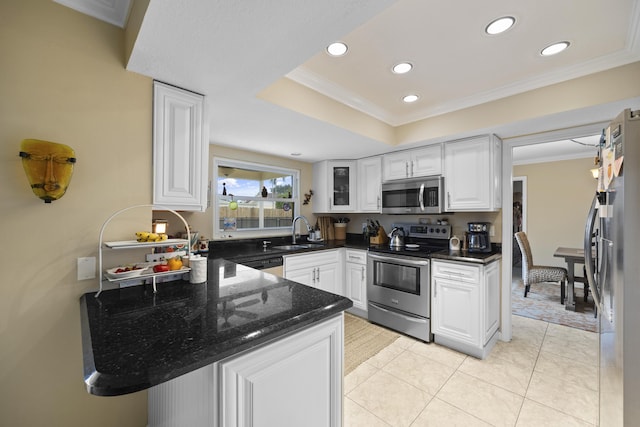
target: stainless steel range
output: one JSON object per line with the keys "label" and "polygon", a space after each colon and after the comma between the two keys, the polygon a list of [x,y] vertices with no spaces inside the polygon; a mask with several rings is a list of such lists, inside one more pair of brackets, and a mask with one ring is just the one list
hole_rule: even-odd
{"label": "stainless steel range", "polygon": [[403,228],[405,237],[403,247],[373,246],[368,250],[367,273],[368,320],[427,342],[432,341],[430,322],[430,254],[436,251],[447,250],[452,226],[447,225],[413,224],[401,223],[392,225],[393,228]]}

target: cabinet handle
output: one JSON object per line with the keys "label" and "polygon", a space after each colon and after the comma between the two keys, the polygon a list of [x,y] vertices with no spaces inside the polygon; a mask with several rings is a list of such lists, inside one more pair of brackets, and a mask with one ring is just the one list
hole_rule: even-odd
{"label": "cabinet handle", "polygon": [[405,169],[406,169],[405,173],[406,177],[409,177],[409,163],[407,160],[405,163]]}
{"label": "cabinet handle", "polygon": [[451,202],[450,201],[450,192],[447,192],[447,209],[451,208],[450,207]]}
{"label": "cabinet handle", "polygon": [[316,275],[315,273],[316,269],[315,267],[312,271],[312,283],[315,284],[316,282]]}
{"label": "cabinet handle", "polygon": [[332,199],[333,198],[329,197],[329,208],[332,208]]}
{"label": "cabinet handle", "polygon": [[320,268],[316,268],[317,282],[320,283]]}
{"label": "cabinet handle", "polygon": [[361,272],[362,274],[361,273],[362,281],[366,280],[365,279],[365,267],[363,266],[361,270]]}
{"label": "cabinet handle", "polygon": [[414,172],[414,162],[412,159],[411,164],[411,175],[413,178]]}
{"label": "cabinet handle", "polygon": [[381,202],[380,198],[381,200],[380,196],[377,196],[377,208],[380,208],[380,200]]}

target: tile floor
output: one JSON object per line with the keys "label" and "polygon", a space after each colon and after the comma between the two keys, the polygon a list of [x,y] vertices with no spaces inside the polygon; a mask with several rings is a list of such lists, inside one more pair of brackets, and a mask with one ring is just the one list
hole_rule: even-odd
{"label": "tile floor", "polygon": [[513,315],[513,340],[508,343],[499,341],[485,360],[480,360],[432,343],[428,344],[403,336],[361,365],[344,378],[344,427],[367,427],[390,426],[396,427],[457,426],[596,426],[598,414],[597,373],[597,335],[590,332]]}

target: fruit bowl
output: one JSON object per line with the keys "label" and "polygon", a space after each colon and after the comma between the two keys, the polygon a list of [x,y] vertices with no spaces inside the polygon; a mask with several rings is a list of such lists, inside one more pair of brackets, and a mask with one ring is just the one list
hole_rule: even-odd
{"label": "fruit bowl", "polygon": [[139,276],[149,268],[146,266],[133,265],[135,266],[122,266],[113,268],[106,270],[106,274],[109,278],[114,279],[126,279],[135,277]]}

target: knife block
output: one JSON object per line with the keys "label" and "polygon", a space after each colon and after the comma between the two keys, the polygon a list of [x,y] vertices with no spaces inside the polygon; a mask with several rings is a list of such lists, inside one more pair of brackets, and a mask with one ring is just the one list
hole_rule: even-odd
{"label": "knife block", "polygon": [[370,239],[370,244],[373,245],[382,245],[388,243],[388,237],[383,227],[381,226],[378,230],[376,236],[371,236]]}

